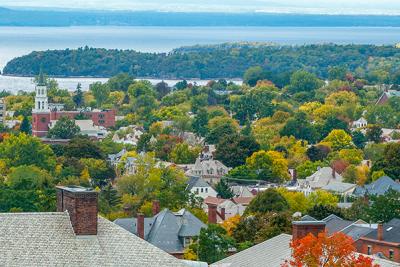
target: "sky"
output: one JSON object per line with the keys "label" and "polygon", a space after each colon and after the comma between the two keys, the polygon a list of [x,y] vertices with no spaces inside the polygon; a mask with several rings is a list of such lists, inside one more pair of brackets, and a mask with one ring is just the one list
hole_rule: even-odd
{"label": "sky", "polygon": [[400,0],[0,0],[0,6],[7,7],[29,7],[52,8],[69,8],[111,10],[142,10],[163,11],[200,12],[210,11],[211,12],[255,12],[290,13],[309,13],[332,14],[381,14],[396,15],[400,14]]}

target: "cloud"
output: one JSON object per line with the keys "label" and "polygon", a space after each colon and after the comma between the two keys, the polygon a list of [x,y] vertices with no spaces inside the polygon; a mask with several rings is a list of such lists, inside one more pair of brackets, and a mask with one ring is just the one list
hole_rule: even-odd
{"label": "cloud", "polygon": [[221,0],[217,1],[213,0],[125,0],[88,0],[84,1],[80,0],[39,0],[35,1],[21,0],[0,0],[0,6],[37,7],[77,8],[92,9],[132,10],[147,10],[170,11],[214,11],[223,12],[227,11],[236,12],[277,12],[324,13],[375,14],[400,14],[400,1],[396,0],[293,0]]}

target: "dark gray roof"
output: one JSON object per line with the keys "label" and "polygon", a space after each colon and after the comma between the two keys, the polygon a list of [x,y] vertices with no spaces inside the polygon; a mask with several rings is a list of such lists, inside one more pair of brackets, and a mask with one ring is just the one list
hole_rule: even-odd
{"label": "dark gray roof", "polygon": [[332,214],[322,220],[326,222],[326,228],[329,234],[332,234],[338,232],[354,223],[354,222],[346,220],[343,219],[333,214]]}
{"label": "dark gray roof", "polygon": [[386,193],[389,189],[392,189],[396,191],[400,191],[400,184],[394,181],[394,180],[387,176],[383,176],[374,182],[367,185],[362,186],[357,186],[353,194],[355,195],[362,196],[366,194],[373,195],[382,195]]}
{"label": "dark gray roof", "polygon": [[68,212],[41,213],[0,213],[0,261],[2,266],[172,266],[186,266],[174,257],[123,229],[115,224],[101,217],[98,218],[98,234],[91,236],[76,236],[73,230]]}
{"label": "dark gray roof", "polygon": [[[293,236],[286,234],[281,234],[263,242],[224,259],[215,263],[211,264],[211,267],[262,267],[281,267],[283,263],[291,258],[291,252],[290,243]],[[373,256],[362,254],[363,256],[372,258],[374,264],[377,264],[382,267],[393,267],[398,266],[398,263],[377,258]]]}
{"label": "dark gray roof", "polygon": [[200,177],[194,176],[190,176],[190,177],[187,183],[188,184],[187,189],[187,190],[191,190],[194,187],[210,187],[210,186],[205,180]]}
{"label": "dark gray roof", "polygon": [[301,220],[299,221],[318,221],[316,219],[311,216],[307,215],[305,215],[299,219]]}
{"label": "dark gray roof", "polygon": [[357,241],[359,238],[364,236],[368,234],[374,230],[374,229],[369,227],[357,225],[358,224],[353,224],[341,230],[341,232],[349,236],[355,241]]}
{"label": "dark gray roof", "polygon": [[[400,232],[399,219],[393,219],[393,220],[387,223],[383,224],[383,240],[387,242],[400,243]],[[373,239],[377,239],[377,229],[373,229],[373,231],[364,236],[367,238]]]}
{"label": "dark gray roof", "polygon": [[[155,216],[151,218],[145,218],[145,240],[161,249],[170,253],[177,252],[181,252],[184,250],[182,237],[193,237],[199,235],[201,228],[206,228],[205,224],[187,210],[183,209],[177,212],[172,212],[167,209],[165,209]],[[114,222],[132,233],[137,234],[136,222],[136,218],[129,218],[125,219],[118,219]]]}

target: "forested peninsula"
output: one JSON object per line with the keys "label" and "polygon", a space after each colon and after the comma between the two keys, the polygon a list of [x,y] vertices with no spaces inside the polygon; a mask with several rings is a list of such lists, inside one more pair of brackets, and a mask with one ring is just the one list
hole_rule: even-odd
{"label": "forested peninsula", "polygon": [[263,43],[229,43],[219,45],[195,46],[178,48],[168,53],[145,53],[132,50],[125,50],[94,48],[86,47],[75,49],[36,51],[24,56],[13,59],[4,67],[3,74],[18,76],[32,76],[37,74],[41,68],[49,75],[64,77],[77,76],[110,77],[123,72],[136,77],[168,79],[185,79],[196,78],[200,79],[241,78],[246,70],[251,67],[260,66],[265,72],[265,77],[278,85],[283,85],[287,83],[291,74],[297,70],[301,69],[311,72],[324,79],[328,78],[329,68],[334,67],[343,67],[370,81],[389,82],[396,77],[397,70],[400,57],[400,49],[396,46],[352,45],[337,45],[333,44],[292,46],[285,46]]}

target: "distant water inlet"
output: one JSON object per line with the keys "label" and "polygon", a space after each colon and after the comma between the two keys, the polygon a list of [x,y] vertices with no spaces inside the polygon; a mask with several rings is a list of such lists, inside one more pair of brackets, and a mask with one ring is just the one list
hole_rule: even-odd
{"label": "distant water inlet", "polygon": [[168,52],[175,48],[199,44],[215,44],[227,42],[272,42],[282,44],[296,45],[322,43],[355,44],[394,44],[400,42],[400,28],[394,27],[115,27],[111,26],[99,27],[0,27],[0,68],[3,68],[8,61],[15,57],[27,54],[34,50],[38,50],[76,48],[86,46],[99,48],[122,49],[132,49],[144,52]]}
{"label": "distant water inlet", "polygon": [[[4,76],[0,75],[0,92],[4,90],[15,94],[19,91],[31,92],[35,90],[34,77],[22,77]],[[101,82],[103,83],[109,80],[106,78],[88,78],[72,77],[70,78],[56,78],[60,88],[64,89],[68,89],[70,91],[74,91],[79,83],[81,84],[83,90],[85,91],[89,89],[90,84],[97,82]],[[147,79],[154,85],[162,81],[166,82],[171,87],[181,80],[169,80],[151,79]],[[195,83],[199,85],[204,85],[208,83],[208,80],[188,80],[189,83]],[[235,83],[240,85],[243,82],[239,81],[232,81]]]}

